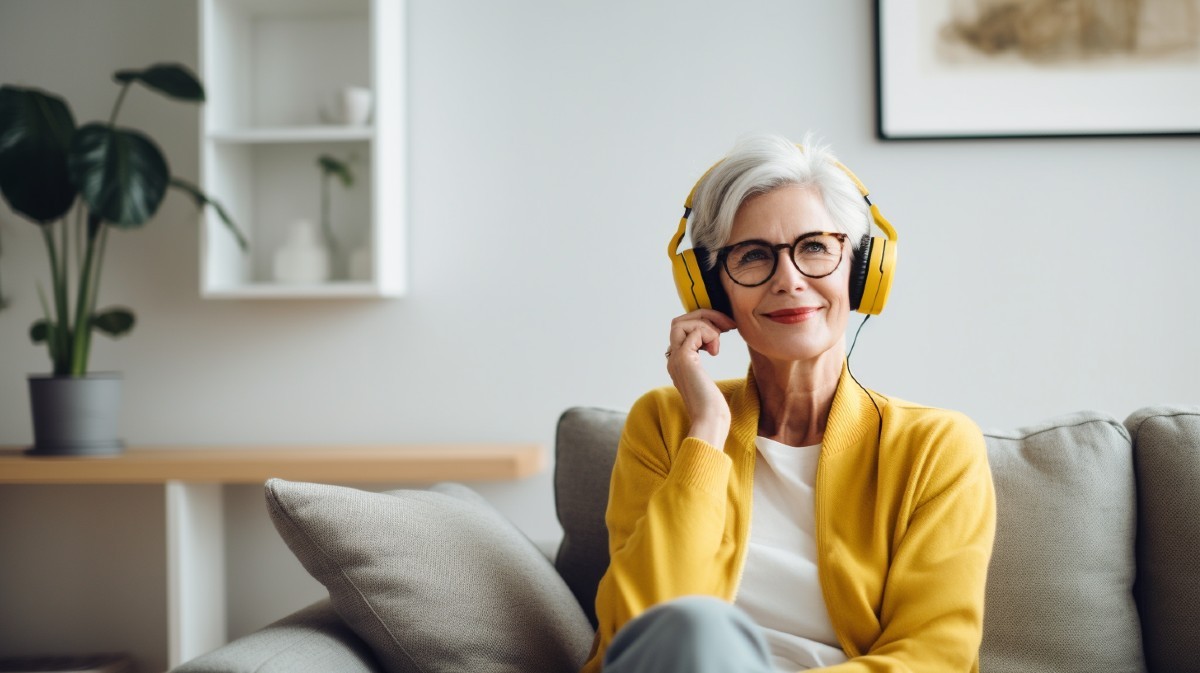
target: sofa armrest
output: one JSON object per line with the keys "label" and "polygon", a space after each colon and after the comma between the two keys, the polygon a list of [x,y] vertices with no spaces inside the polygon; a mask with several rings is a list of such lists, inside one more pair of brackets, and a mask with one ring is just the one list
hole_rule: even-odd
{"label": "sofa armrest", "polygon": [[326,599],[294,613],[257,631],[172,669],[172,673],[322,673],[332,671],[343,673],[382,673],[381,668],[367,646],[341,619]]}

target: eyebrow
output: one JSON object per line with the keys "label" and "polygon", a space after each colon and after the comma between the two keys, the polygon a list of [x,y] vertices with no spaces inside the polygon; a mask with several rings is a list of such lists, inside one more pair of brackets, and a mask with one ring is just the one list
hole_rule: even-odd
{"label": "eyebrow", "polygon": [[728,248],[747,243],[760,243],[768,246],[785,245],[790,245],[799,240],[807,236],[830,233],[842,233],[840,232],[829,232],[822,230],[813,230],[815,231],[806,232],[800,235],[788,242],[777,243],[773,243],[764,239],[755,238],[729,243],[722,247]]}

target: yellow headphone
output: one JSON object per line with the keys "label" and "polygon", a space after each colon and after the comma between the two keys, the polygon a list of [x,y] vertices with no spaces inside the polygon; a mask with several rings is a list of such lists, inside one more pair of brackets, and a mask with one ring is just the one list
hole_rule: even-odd
{"label": "yellow headphone", "polygon": [[[849,291],[852,309],[865,314],[878,315],[883,309],[891,290],[896,258],[897,233],[875,204],[871,203],[868,190],[855,174],[839,162],[838,167],[842,169],[856,185],[868,205],[875,225],[886,234],[886,238],[863,235],[849,280]],[[686,310],[690,312],[702,308],[713,308],[731,316],[731,307],[721,282],[718,268],[707,269],[702,260],[707,259],[708,251],[702,247],[679,251],[691,212],[696,188],[719,162],[705,173],[688,194],[677,231],[668,243],[668,253],[678,294]]]}

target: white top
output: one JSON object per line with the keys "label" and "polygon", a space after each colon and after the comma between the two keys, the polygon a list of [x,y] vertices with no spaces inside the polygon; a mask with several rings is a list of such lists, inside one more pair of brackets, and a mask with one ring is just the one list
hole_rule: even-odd
{"label": "white top", "polygon": [[818,579],[815,532],[814,489],[820,446],[793,447],[762,437],[756,437],[757,454],[754,476],[751,534],[743,573],[734,604],[745,611],[762,628],[771,653],[774,668],[781,673],[833,665],[847,661],[833,630]]}

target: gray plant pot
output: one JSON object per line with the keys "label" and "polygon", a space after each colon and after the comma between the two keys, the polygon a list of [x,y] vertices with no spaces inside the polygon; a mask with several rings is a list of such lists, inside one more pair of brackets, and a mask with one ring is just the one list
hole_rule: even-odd
{"label": "gray plant pot", "polygon": [[76,455],[85,456],[118,454],[123,451],[123,443],[117,438],[122,378],[118,373],[92,373],[82,377],[58,377],[47,375],[32,375],[28,377],[34,434],[34,446],[26,452],[31,455]]}

